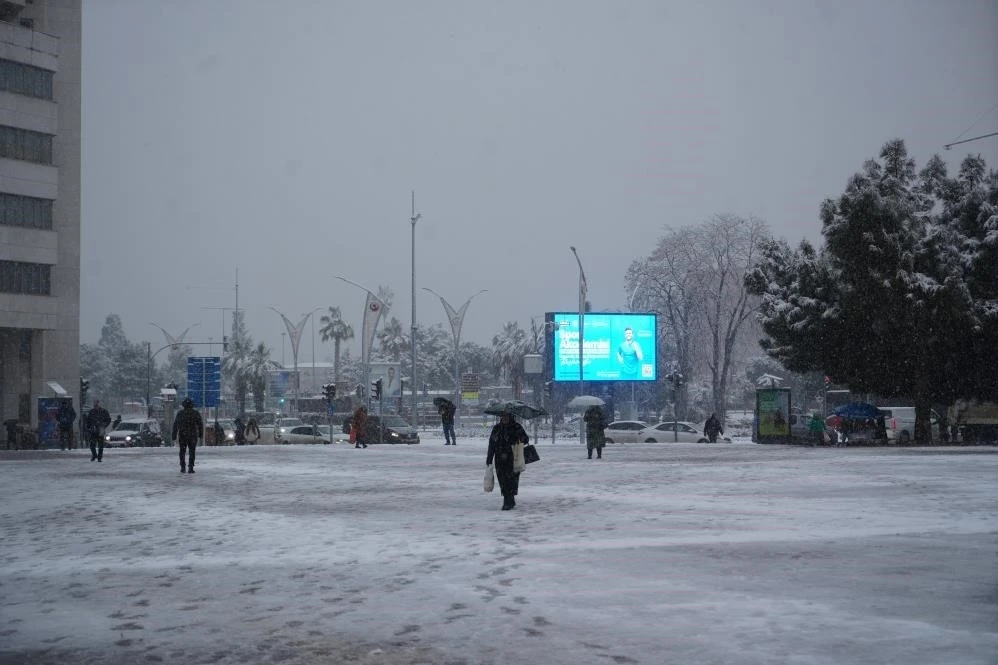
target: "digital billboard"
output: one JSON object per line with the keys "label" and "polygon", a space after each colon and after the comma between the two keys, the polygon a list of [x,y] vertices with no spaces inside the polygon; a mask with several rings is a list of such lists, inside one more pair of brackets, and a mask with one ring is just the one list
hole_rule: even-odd
{"label": "digital billboard", "polygon": [[[583,351],[583,381],[655,381],[657,377],[656,315],[648,313],[602,313],[588,312],[584,314],[582,329]],[[579,381],[579,312],[547,313],[546,320],[551,323],[551,374],[554,381]]]}

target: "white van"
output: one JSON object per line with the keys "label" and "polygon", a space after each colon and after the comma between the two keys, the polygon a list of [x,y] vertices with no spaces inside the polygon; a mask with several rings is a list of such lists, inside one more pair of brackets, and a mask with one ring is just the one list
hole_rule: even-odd
{"label": "white van", "polygon": [[[888,438],[888,442],[902,445],[906,445],[914,440],[915,420],[915,406],[890,406],[888,407],[878,407],[884,415]],[[938,441],[938,427],[940,416],[935,410],[930,410],[930,415],[932,439]]]}

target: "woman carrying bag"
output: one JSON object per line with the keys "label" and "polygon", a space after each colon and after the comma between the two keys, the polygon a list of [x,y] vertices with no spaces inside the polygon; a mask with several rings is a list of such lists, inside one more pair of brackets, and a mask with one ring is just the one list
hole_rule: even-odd
{"label": "woman carrying bag", "polygon": [[522,425],[516,422],[512,414],[504,413],[499,416],[499,421],[492,429],[490,436],[486,462],[487,466],[494,463],[495,472],[503,498],[502,510],[511,510],[516,506],[515,497],[518,492],[519,477],[520,473],[514,470],[514,447],[517,443],[526,444],[530,440]]}

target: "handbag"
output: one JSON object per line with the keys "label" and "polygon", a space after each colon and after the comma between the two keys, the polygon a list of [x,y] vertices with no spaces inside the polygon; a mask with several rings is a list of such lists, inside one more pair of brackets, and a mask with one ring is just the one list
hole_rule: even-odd
{"label": "handbag", "polygon": [[537,461],[541,460],[539,454],[533,444],[528,444],[523,447],[523,453],[525,465]]}
{"label": "handbag", "polygon": [[525,469],[524,448],[524,444],[521,442],[517,442],[512,446],[513,452],[513,469],[514,473],[520,473]]}
{"label": "handbag", "polygon": [[487,465],[484,478],[484,492],[491,492],[494,490],[495,480],[493,465],[489,464],[491,465]]}

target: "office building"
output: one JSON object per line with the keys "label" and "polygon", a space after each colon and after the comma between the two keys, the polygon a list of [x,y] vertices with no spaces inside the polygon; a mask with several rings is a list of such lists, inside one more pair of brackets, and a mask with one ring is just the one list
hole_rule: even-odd
{"label": "office building", "polygon": [[15,419],[34,427],[38,425],[38,398],[58,396],[62,390],[72,397],[79,413],[78,393],[80,385],[79,359],[81,130],[81,0],[0,0],[0,421]]}

